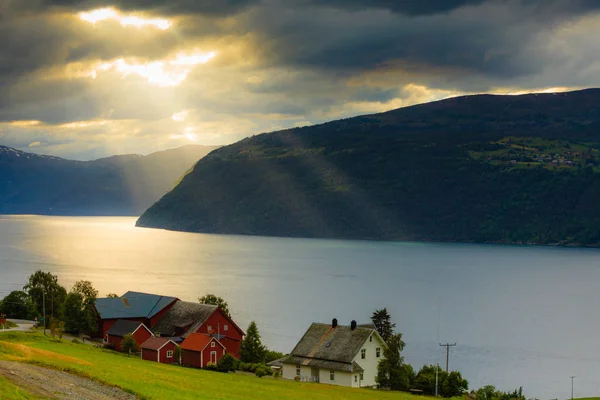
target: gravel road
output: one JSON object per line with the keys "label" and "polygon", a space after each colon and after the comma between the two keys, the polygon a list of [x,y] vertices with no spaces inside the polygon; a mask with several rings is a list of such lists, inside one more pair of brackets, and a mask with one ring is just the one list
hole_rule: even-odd
{"label": "gravel road", "polygon": [[37,366],[15,362],[4,361],[0,361],[0,375],[17,385],[36,395],[62,400],[137,400],[136,396],[125,392],[119,389],[101,384],[88,379],[62,372]]}

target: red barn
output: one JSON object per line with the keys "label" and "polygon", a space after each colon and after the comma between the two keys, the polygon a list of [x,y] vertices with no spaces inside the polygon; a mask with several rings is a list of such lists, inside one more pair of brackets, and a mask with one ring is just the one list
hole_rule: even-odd
{"label": "red barn", "polygon": [[100,298],[95,301],[94,305],[99,316],[97,332],[92,335],[96,337],[104,337],[110,328],[115,324],[117,320],[128,320],[143,323],[146,327],[153,328],[173,305],[179,300],[175,297],[158,295],[129,291],[120,297],[114,298]]}
{"label": "red barn", "polygon": [[206,334],[190,333],[181,345],[181,365],[199,368],[205,368],[209,363],[216,364],[226,353],[225,346],[214,337]]}
{"label": "red barn", "polygon": [[178,346],[174,341],[168,338],[151,337],[141,345],[141,358],[145,360],[169,364],[178,362],[175,357],[175,350]]}
{"label": "red barn", "polygon": [[134,321],[122,320],[117,320],[106,333],[104,341],[117,351],[121,351],[121,344],[124,336],[131,333],[138,347],[138,348],[151,337],[153,336],[152,332],[142,323]]}
{"label": "red barn", "polygon": [[179,336],[184,339],[193,333],[199,333],[211,335],[216,335],[217,339],[224,345],[228,353],[233,355],[234,357],[239,358],[239,349],[244,333],[233,320],[229,317],[217,306],[183,301],[177,301],[174,305],[167,310],[162,318],[152,329],[155,335],[170,337]]}

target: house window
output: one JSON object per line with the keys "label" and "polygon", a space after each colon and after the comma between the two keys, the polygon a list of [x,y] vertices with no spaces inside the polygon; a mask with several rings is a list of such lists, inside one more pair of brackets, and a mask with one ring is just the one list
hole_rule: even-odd
{"label": "house window", "polygon": [[357,375],[354,375],[354,382],[357,383],[357,377],[358,379]]}
{"label": "house window", "polygon": [[301,368],[300,365],[297,365],[296,368],[296,376],[300,376],[301,372]]}
{"label": "house window", "polygon": [[366,349],[362,349],[361,352],[361,358],[364,359],[366,358]]}
{"label": "house window", "polygon": [[380,358],[378,357],[380,357],[381,350],[378,346],[378,348],[376,348],[376,357]]}
{"label": "house window", "polygon": [[213,342],[215,341],[211,342],[211,347],[215,347],[215,342]]}
{"label": "house window", "polygon": [[369,338],[369,341],[372,342],[372,334]]}
{"label": "house window", "polygon": [[172,350],[168,350],[167,353],[167,358],[173,358],[173,352]]}
{"label": "house window", "polygon": [[207,327],[207,332],[211,332],[212,331],[212,327],[213,326],[209,325]]}
{"label": "house window", "polygon": [[335,372],[334,370],[330,370],[330,381],[334,381],[335,379]]}
{"label": "house window", "polygon": [[228,331],[228,326],[226,323],[224,326],[224,331]]}
{"label": "house window", "polygon": [[364,374],[362,371],[360,374],[360,379],[361,381],[364,380]]}

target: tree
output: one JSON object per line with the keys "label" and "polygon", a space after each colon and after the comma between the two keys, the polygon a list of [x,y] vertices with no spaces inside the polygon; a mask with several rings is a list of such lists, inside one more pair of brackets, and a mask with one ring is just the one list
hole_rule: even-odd
{"label": "tree", "polygon": [[438,366],[430,365],[429,366],[425,365],[419,371],[416,376],[414,386],[418,389],[422,390],[426,394],[431,395],[435,395],[435,385],[436,367],[438,372],[438,389],[442,376],[447,373]]}
{"label": "tree", "polygon": [[[36,306],[39,315],[44,315],[43,305],[45,296],[45,308],[47,320],[53,317],[62,318],[63,305],[67,295],[66,289],[58,284],[58,279],[56,275],[38,270],[29,277],[28,284],[23,287]],[[47,321],[44,321],[45,325],[48,326]]]}
{"label": "tree", "polygon": [[423,390],[424,394],[435,395],[435,370],[438,369],[438,393],[444,397],[453,397],[461,394],[468,389],[468,381],[461,376],[460,372],[456,371],[451,371],[449,374],[438,366],[431,365],[429,366],[423,366],[416,376],[414,386],[419,389]]}
{"label": "tree", "polygon": [[66,325],[66,330],[73,333],[82,334],[95,332],[97,329],[97,316],[93,305],[97,297],[98,292],[89,281],[77,281],[67,296],[64,306],[64,317]]}
{"label": "tree", "polygon": [[123,339],[121,343],[121,350],[129,354],[137,352],[138,349],[137,344],[132,334],[127,334],[123,336]]}
{"label": "tree", "polygon": [[204,304],[215,305],[219,307],[223,312],[223,313],[229,317],[231,317],[230,312],[228,308],[228,303],[221,297],[219,297],[213,294],[205,294],[207,295],[201,297],[198,299],[200,303]]}
{"label": "tree", "polygon": [[448,398],[458,396],[460,395],[468,389],[468,381],[462,378],[460,372],[456,371],[451,371],[450,373],[446,374],[444,378],[441,382],[441,387],[440,394],[443,396]]}
{"label": "tree", "polygon": [[266,351],[265,345],[262,345],[260,335],[256,324],[253,320],[249,325],[245,337],[242,341],[240,347],[240,357],[242,362],[253,363],[264,363]]}
{"label": "tree", "polygon": [[393,334],[388,338],[387,345],[384,349],[384,356],[378,365],[378,371],[376,381],[380,387],[387,388],[394,390],[406,390],[410,389],[410,372],[413,367],[405,368],[403,364],[403,359],[401,353],[405,346],[401,333]]}
{"label": "tree", "polygon": [[265,358],[265,363],[269,363],[270,362],[284,357],[284,354],[280,352],[275,351],[266,349]]}
{"label": "tree", "polygon": [[56,318],[52,317],[50,321],[50,326],[49,326],[52,337],[54,338],[58,336],[59,339],[62,339],[63,334],[65,325],[63,321],[61,321]]}
{"label": "tree", "polygon": [[85,304],[93,304],[98,296],[98,291],[95,289],[90,281],[80,280],[75,283],[71,290],[71,292],[77,293],[81,295]]}
{"label": "tree", "polygon": [[36,307],[29,296],[24,291],[13,291],[4,298],[0,304],[0,314],[6,314],[8,318],[16,318],[20,319],[33,320],[38,314]]}
{"label": "tree", "polygon": [[391,317],[386,308],[382,308],[384,309],[379,309],[373,312],[371,319],[376,328],[378,332],[386,343],[393,334],[396,324],[391,322]]}
{"label": "tree", "polygon": [[525,400],[526,398],[523,394],[522,387],[511,392],[507,392],[496,390],[495,386],[491,385],[487,385],[475,391],[475,396],[476,400]]}
{"label": "tree", "polygon": [[113,293],[108,293],[106,297],[109,298],[118,298],[119,296],[117,294]]}

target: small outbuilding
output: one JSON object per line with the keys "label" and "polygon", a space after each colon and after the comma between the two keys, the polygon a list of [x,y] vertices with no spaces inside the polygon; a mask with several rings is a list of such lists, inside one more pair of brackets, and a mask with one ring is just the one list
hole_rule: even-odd
{"label": "small outbuilding", "polygon": [[190,333],[181,345],[181,365],[199,368],[205,368],[210,363],[216,365],[226,352],[226,348],[216,337],[206,334]]}
{"label": "small outbuilding", "polygon": [[105,334],[104,342],[117,351],[122,351],[121,344],[125,335],[132,334],[138,348],[151,337],[154,335],[151,330],[142,323],[128,320],[117,320]]}
{"label": "small outbuilding", "polygon": [[141,350],[141,358],[145,360],[169,364],[179,362],[175,357],[175,351],[178,346],[174,341],[168,338],[155,337],[151,337],[140,346]]}

